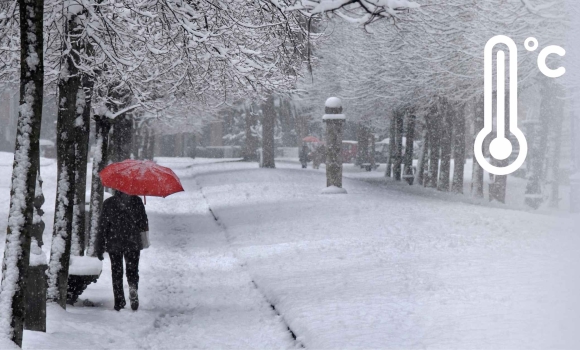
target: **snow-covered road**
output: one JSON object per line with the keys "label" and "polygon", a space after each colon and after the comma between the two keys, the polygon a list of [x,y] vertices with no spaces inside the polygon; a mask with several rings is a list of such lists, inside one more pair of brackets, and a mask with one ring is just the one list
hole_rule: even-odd
{"label": "snow-covered road", "polygon": [[[166,198],[147,198],[147,209],[150,219],[152,247],[141,254],[140,311],[114,311],[108,258],[101,278],[80,297],[97,303],[97,307],[70,306],[65,312],[52,304],[48,311],[48,333],[25,332],[25,349],[157,349],[224,348],[247,349],[309,348],[472,349],[522,349],[573,348],[580,341],[576,326],[580,324],[577,252],[580,246],[574,222],[567,214],[550,215],[478,205],[429,195],[429,190],[414,188],[412,193],[379,181],[344,180],[349,195],[319,195],[325,183],[324,171],[298,169],[296,163],[278,163],[278,170],[257,169],[255,164],[232,162],[216,164],[206,160],[160,159],[162,164],[172,167],[182,180],[186,191]],[[44,165],[48,208],[54,201],[54,165]],[[9,177],[0,179],[0,198],[7,198]],[[49,243],[51,224],[44,238]],[[4,237],[0,236],[2,250]]]}
{"label": "snow-covered road", "polygon": [[325,184],[324,172],[299,169],[297,164],[280,164],[277,170],[257,169],[251,164],[217,164],[196,169],[196,177],[211,207],[225,227],[240,258],[246,262],[253,279],[284,317],[301,342],[306,348],[477,349],[525,349],[570,348],[571,344],[577,344],[578,306],[576,276],[577,228],[569,218],[475,205],[452,200],[451,196],[441,199],[430,197],[427,188],[421,195],[347,179],[344,183],[349,195],[319,195]]}

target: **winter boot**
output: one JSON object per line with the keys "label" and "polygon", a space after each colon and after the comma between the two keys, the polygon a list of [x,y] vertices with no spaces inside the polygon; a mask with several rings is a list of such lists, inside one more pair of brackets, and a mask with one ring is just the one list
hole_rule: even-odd
{"label": "winter boot", "polygon": [[114,308],[116,311],[120,311],[120,309],[123,309],[125,307],[126,303],[124,300],[122,300],[118,302],[115,302]]}
{"label": "winter boot", "polygon": [[138,291],[136,286],[130,286],[130,301],[132,310],[136,311],[138,309],[139,305],[138,295]]}

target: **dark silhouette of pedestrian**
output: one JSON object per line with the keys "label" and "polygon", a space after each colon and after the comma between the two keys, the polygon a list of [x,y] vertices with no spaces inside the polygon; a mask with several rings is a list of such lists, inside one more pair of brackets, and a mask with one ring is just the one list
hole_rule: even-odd
{"label": "dark silhouette of pedestrian", "polygon": [[123,286],[123,259],[125,260],[126,270],[126,275],[130,290],[131,309],[137,310],[139,305],[138,294],[140,252],[143,248],[141,232],[148,231],[148,220],[143,202],[140,197],[126,194],[120,191],[115,191],[115,195],[104,201],[99,226],[99,230],[96,241],[96,247],[97,257],[102,261],[104,252],[108,252],[111,264],[113,288],[115,303],[114,309],[118,311],[123,308],[126,304]]}
{"label": "dark silhouette of pedestrian", "polygon": [[302,166],[302,168],[307,168],[308,159],[309,149],[307,145],[303,145],[300,151],[299,158],[299,160]]}

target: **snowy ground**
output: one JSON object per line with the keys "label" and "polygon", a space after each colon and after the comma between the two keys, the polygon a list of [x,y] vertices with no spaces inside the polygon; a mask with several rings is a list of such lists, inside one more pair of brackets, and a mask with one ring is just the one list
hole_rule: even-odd
{"label": "snowy ground", "polygon": [[[580,339],[577,330],[580,319],[578,272],[578,224],[565,212],[516,210],[518,205],[499,205],[382,180],[382,171],[367,173],[345,165],[347,195],[320,195],[325,185],[324,170],[301,170],[295,161],[278,161],[276,170],[257,169],[255,164],[236,162],[214,163],[210,160],[158,159],[161,163],[174,168],[187,191],[164,199],[147,198],[147,209],[150,219],[152,247],[142,252],[140,292],[140,311],[114,311],[108,258],[101,278],[81,296],[97,303],[97,307],[69,307],[66,313],[53,305],[48,308],[48,333],[25,332],[24,349],[67,349],[90,348],[106,349],[265,348],[305,348],[474,349],[521,349],[574,348]],[[0,154],[0,247],[3,251],[10,182],[9,154]],[[56,166],[44,159],[42,170],[46,185],[47,207],[53,206]],[[47,210],[45,242],[50,242],[52,210]]]}

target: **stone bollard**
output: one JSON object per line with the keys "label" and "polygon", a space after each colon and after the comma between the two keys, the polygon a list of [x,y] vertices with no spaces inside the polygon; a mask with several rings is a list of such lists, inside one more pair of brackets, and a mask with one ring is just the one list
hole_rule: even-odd
{"label": "stone bollard", "polygon": [[325,107],[325,114],[322,119],[326,124],[326,147],[327,151],[326,164],[327,188],[322,191],[323,194],[329,194],[348,193],[342,186],[342,158],[341,154],[342,148],[342,133],[343,125],[345,121],[345,117],[342,113],[342,103],[340,99],[336,97],[331,97],[326,100]]}

